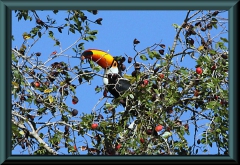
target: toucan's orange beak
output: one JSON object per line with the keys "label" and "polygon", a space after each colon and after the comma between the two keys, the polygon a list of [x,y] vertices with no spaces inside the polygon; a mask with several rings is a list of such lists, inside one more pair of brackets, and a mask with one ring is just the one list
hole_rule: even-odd
{"label": "toucan's orange beak", "polygon": [[102,51],[103,50],[93,49],[87,49],[89,50],[85,50],[82,54],[82,56],[83,56],[88,59],[92,59],[95,62],[100,66],[105,69],[106,69],[112,66],[114,60],[113,56],[112,56],[106,52]]}

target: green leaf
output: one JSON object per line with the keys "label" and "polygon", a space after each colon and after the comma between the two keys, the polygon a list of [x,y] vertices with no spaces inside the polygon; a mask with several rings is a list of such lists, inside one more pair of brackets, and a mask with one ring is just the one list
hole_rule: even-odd
{"label": "green leaf", "polygon": [[39,136],[41,138],[43,138],[44,134],[42,133],[40,133]]}
{"label": "green leaf", "polygon": [[203,61],[207,62],[205,63],[210,63],[212,59],[211,60],[210,56],[201,56],[203,57]]}
{"label": "green leaf", "polygon": [[152,54],[151,52],[149,55],[149,58],[153,60],[154,56],[153,52]]}
{"label": "green leaf", "polygon": [[214,90],[215,86],[213,83],[213,82],[208,82],[207,84],[207,88],[213,88]]}
{"label": "green leaf", "polygon": [[13,123],[12,124],[12,131],[15,135],[16,136],[21,136],[21,135],[18,129],[18,126]]}
{"label": "green leaf", "polygon": [[147,51],[148,52],[146,53],[151,54],[150,48],[148,46]]}
{"label": "green leaf", "polygon": [[209,54],[212,55],[218,54],[217,53],[215,50],[211,49],[210,51],[209,49]]}
{"label": "green leaf", "polygon": [[154,53],[154,57],[158,59],[162,59],[161,58],[160,54],[156,53],[155,55]]}
{"label": "green leaf", "polygon": [[220,38],[223,42],[227,42],[229,41],[225,38],[220,37]]}
{"label": "green leaf", "polygon": [[74,48],[71,49],[76,53],[78,51]]}
{"label": "green leaf", "polygon": [[188,72],[185,68],[181,68],[180,70],[181,74],[186,75],[188,74]]}
{"label": "green leaf", "polygon": [[82,43],[78,44],[78,47],[82,47],[84,44],[85,43]]}
{"label": "green leaf", "polygon": [[112,107],[112,104],[109,103],[105,103],[105,106],[108,110],[108,108]]}
{"label": "green leaf", "polygon": [[227,49],[223,42],[217,42],[215,45],[216,50],[218,47],[219,47],[224,50],[226,50]]}
{"label": "green leaf", "polygon": [[18,61],[16,58],[15,54],[13,52],[12,55],[12,60],[17,63]]}
{"label": "green leaf", "polygon": [[95,90],[98,94],[101,90],[101,88],[97,86],[95,89]]}
{"label": "green leaf", "polygon": [[217,28],[217,24],[213,24],[213,26],[216,30]]}
{"label": "green leaf", "polygon": [[91,59],[89,62],[91,68],[95,68],[93,67],[95,66],[93,61]]}
{"label": "green leaf", "polygon": [[179,25],[174,23],[174,24],[171,25],[176,29],[178,29],[180,26]]}
{"label": "green leaf", "polygon": [[72,24],[68,25],[71,27],[69,28],[74,28],[74,25]]}
{"label": "green leaf", "polygon": [[216,101],[211,101],[207,103],[206,108],[209,109],[215,109],[219,107],[219,103]]}
{"label": "green leaf", "polygon": [[28,98],[27,100],[26,98],[26,103],[27,101],[30,105],[32,103],[33,99],[32,98]]}
{"label": "green leaf", "polygon": [[203,152],[207,152],[209,150],[205,149],[204,148]]}
{"label": "green leaf", "polygon": [[152,50],[151,52],[149,48],[147,48],[147,52],[150,58],[151,58],[152,60],[155,55],[156,54],[158,53],[154,53]]}
{"label": "green leaf", "polygon": [[133,78],[131,75],[125,74],[124,73],[123,77],[129,80],[132,80]]}
{"label": "green leaf", "polygon": [[140,58],[145,61],[149,59],[146,57],[146,56],[142,54],[141,56],[140,54]]}
{"label": "green leaf", "polygon": [[64,115],[63,114],[61,119],[67,123],[68,121],[68,117]]}
{"label": "green leaf", "polygon": [[213,25],[218,23],[218,20],[216,18],[212,18],[211,22]]}
{"label": "green leaf", "polygon": [[159,94],[159,91],[157,89],[153,88],[154,92],[157,94]]}
{"label": "green leaf", "polygon": [[205,144],[206,143],[206,139],[204,138],[201,139],[201,144]]}
{"label": "green leaf", "polygon": [[[228,127],[222,126],[221,127],[222,132],[227,131],[228,131]],[[222,135],[224,136],[223,132]],[[226,136],[226,135],[225,134],[225,136]]]}
{"label": "green leaf", "polygon": [[76,92],[75,88],[71,85],[70,86],[69,85],[70,89],[74,94],[75,96]]}
{"label": "green leaf", "polygon": [[69,31],[75,34],[75,29],[73,28],[69,28]]}
{"label": "green leaf", "polygon": [[218,85],[219,84],[221,80],[220,80],[217,78],[212,78],[212,83],[213,81],[214,85]]}
{"label": "green leaf", "polygon": [[44,114],[47,109],[46,107],[42,107],[44,108],[39,108],[37,112],[40,116],[43,112]]}
{"label": "green leaf", "polygon": [[60,43],[57,39],[54,46],[59,45],[60,45]]}
{"label": "green leaf", "polygon": [[221,123],[222,120],[221,117],[217,117],[213,120],[217,123]]}
{"label": "green leaf", "polygon": [[45,93],[47,94],[52,92],[54,90],[52,89],[45,89],[44,92]]}
{"label": "green leaf", "polygon": [[104,121],[101,121],[100,126],[101,128],[106,129],[107,125],[108,127],[108,122]]}
{"label": "green leaf", "polygon": [[92,35],[87,37],[92,41],[94,41],[96,38],[96,36]]}
{"label": "green leaf", "polygon": [[51,31],[49,31],[49,37],[53,39],[54,37],[54,33]]}
{"label": "green leaf", "polygon": [[93,31],[88,32],[88,34],[93,35],[97,34],[99,32],[97,30],[93,30]]}
{"label": "green leaf", "polygon": [[216,132],[219,133],[222,131],[218,128],[217,130],[216,128]]}
{"label": "green leaf", "polygon": [[133,94],[129,94],[129,96],[131,99],[135,99],[134,98]]}
{"label": "green leaf", "polygon": [[93,69],[94,70],[97,72],[98,72],[103,68],[100,66],[94,66]]}

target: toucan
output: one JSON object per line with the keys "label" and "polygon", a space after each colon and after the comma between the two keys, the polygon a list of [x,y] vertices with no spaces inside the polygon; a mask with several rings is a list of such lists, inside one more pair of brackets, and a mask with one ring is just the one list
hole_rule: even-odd
{"label": "toucan", "polygon": [[[89,50],[85,50],[82,54],[82,57],[91,60],[95,62],[104,69],[103,83],[104,83],[106,89],[112,94],[114,98],[117,98],[123,94],[126,90],[130,89],[131,84],[129,80],[125,78],[122,77],[122,75],[119,61],[111,55],[108,53],[104,51],[96,49],[87,49]],[[122,102],[123,107],[126,104]]]}
{"label": "toucan", "polygon": [[[106,89],[116,98],[120,97],[124,92],[130,89],[131,89],[131,84],[129,80],[125,78],[122,77],[120,64],[118,60],[116,60],[113,56],[106,52],[101,50],[95,49],[88,49],[83,52],[81,56],[87,59],[91,60],[95,62],[104,69],[103,83],[104,83]],[[131,130],[135,130],[136,127],[135,120],[130,125],[128,128]],[[122,107],[126,107],[126,99],[122,99],[124,100],[120,100],[120,103],[124,106]],[[123,116],[127,115],[128,111],[125,111],[124,115]],[[122,125],[124,122],[124,117],[121,121]],[[128,110],[129,107],[125,108]]]}

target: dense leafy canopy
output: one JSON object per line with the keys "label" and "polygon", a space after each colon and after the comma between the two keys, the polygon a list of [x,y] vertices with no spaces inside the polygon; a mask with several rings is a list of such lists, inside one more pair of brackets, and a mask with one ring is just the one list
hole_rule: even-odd
{"label": "dense leafy canopy", "polygon": [[[80,54],[85,50],[84,43],[95,40],[99,31],[91,29],[91,24],[104,25],[103,17],[89,20],[86,13],[97,16],[98,10],[85,11],[70,10],[66,13],[65,23],[58,25],[55,20],[48,15],[45,19],[38,16],[38,12],[45,11],[25,10],[15,10],[16,16],[19,21],[29,21],[36,22],[30,31],[22,33],[24,43],[20,43],[20,48],[12,48],[12,150],[21,145],[22,152],[28,151],[28,154],[41,155],[71,154],[76,155],[84,153],[96,155],[195,155],[201,153],[208,154],[209,147],[215,146],[218,152],[214,154],[228,154],[228,90],[228,39],[224,34],[228,32],[226,19],[220,16],[225,11],[186,11],[186,17],[181,26],[173,23],[173,28],[177,31],[171,45],[164,44],[164,38],[162,43],[156,43],[140,51],[136,48],[142,42],[133,38],[133,48],[136,52],[135,56],[120,55],[116,58],[122,64],[123,77],[130,80],[132,87],[117,99],[112,99],[101,84],[95,88],[96,93],[103,91],[104,95],[89,113],[80,114],[77,109],[72,108],[66,100],[70,98],[73,104],[79,104],[78,96],[82,93],[76,93],[77,88],[85,85],[99,75],[102,68],[92,61],[81,60]],[[54,41],[55,45],[61,48],[59,52],[53,51],[44,62],[42,52],[32,52],[32,50],[44,36],[48,36]],[[66,48],[62,49],[63,39],[58,39],[66,30],[69,35],[72,34],[80,36],[77,40]],[[197,64],[195,68],[182,67],[175,59],[182,61],[188,56]],[[71,57],[65,54],[67,50],[72,50],[80,64],[73,67],[68,61]],[[126,100],[126,107],[121,106],[122,100]],[[54,9],[52,15],[58,15],[58,11]],[[62,152],[63,148],[68,148],[68,153]],[[97,110],[98,103],[104,104]],[[191,134],[192,140],[188,139]],[[104,102],[105,98],[109,98]]]}

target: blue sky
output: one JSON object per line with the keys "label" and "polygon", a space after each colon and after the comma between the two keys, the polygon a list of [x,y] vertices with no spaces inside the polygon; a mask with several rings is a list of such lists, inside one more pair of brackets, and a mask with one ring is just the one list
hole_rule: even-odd
{"label": "blue sky", "polygon": [[[91,24],[90,27],[93,30],[98,30],[97,39],[93,42],[85,42],[84,49],[93,48],[108,51],[112,56],[117,56],[126,54],[133,57],[136,53],[133,49],[133,41],[136,37],[140,42],[135,48],[139,51],[156,43],[162,43],[166,45],[166,49],[172,46],[176,32],[172,24],[177,23],[175,24],[181,25],[186,16],[187,11],[113,11],[107,10],[109,11],[98,11],[98,15],[93,15],[87,12],[86,13],[90,20],[95,20],[98,18],[103,18],[102,25]],[[71,99],[67,100],[69,106],[79,111],[79,115],[81,112],[90,113],[92,109],[102,95],[102,92],[96,94],[94,87],[102,85],[102,80],[100,77],[96,77],[91,83],[91,85],[86,84],[80,85],[77,91],[77,96],[79,99],[79,103],[75,105],[71,104]],[[13,11],[12,18],[12,34],[15,40],[12,43],[12,47],[20,47],[23,41],[22,36],[23,32],[29,32],[32,27],[36,25],[35,21],[22,21],[18,22]],[[43,36],[32,48],[29,52],[41,52],[42,54],[40,60],[45,61],[48,59],[50,54],[54,51],[60,52],[59,47],[55,46],[53,40],[46,36]],[[62,48],[65,49],[81,36],[74,34],[67,35],[67,29],[63,29],[62,35],[58,33],[57,29],[53,29],[55,36],[61,43]],[[50,13],[50,16],[57,19],[57,24],[60,25],[63,23],[66,16],[66,11],[63,11],[56,15],[55,15],[48,11],[39,11],[38,14],[44,21],[46,13]],[[194,69],[196,63],[189,58],[187,56],[182,63],[178,65],[189,67]],[[71,66],[80,64],[80,60],[76,58],[70,58]],[[75,56],[74,52],[70,49],[63,54],[71,56]],[[59,59],[55,59],[47,65],[49,65],[55,61],[60,61],[68,59],[66,58],[61,58]],[[18,154],[21,148],[17,146],[13,153]],[[190,144],[193,142],[193,138],[189,138]],[[181,51],[180,47],[175,50],[177,51]],[[29,44],[33,42],[29,40]],[[127,61],[125,64],[128,67]],[[105,99],[101,102],[104,103]],[[97,106],[100,107],[101,103]],[[225,15],[227,18],[227,12]],[[127,73],[131,75],[131,72]]]}

